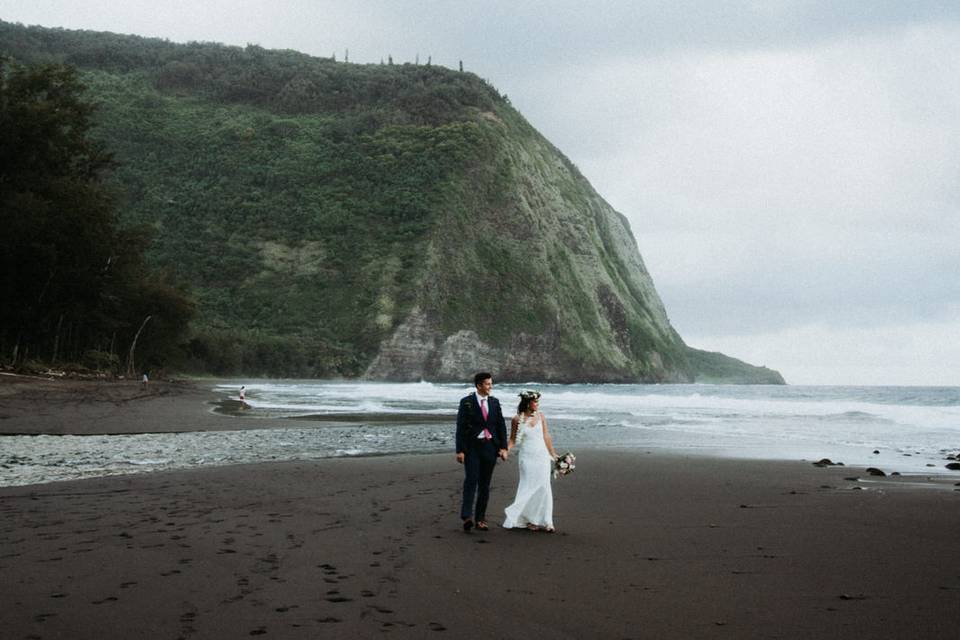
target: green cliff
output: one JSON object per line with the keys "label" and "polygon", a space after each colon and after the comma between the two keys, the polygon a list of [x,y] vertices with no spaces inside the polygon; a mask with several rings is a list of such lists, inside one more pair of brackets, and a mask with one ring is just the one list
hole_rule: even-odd
{"label": "green cliff", "polygon": [[533,129],[503,96],[475,75],[427,65],[355,65],[283,51],[194,43],[183,45],[131,36],[19,26],[0,22],[0,51],[25,63],[56,61],[76,66],[98,106],[97,132],[118,161],[112,179],[121,198],[122,220],[154,230],[149,260],[190,285],[198,307],[186,365],[213,372],[302,376],[355,376],[391,380],[465,380],[477,369],[490,369],[502,380],[629,382],[784,382],[777,372],[687,347],[671,325],[624,217],[610,207],[564,155]]}

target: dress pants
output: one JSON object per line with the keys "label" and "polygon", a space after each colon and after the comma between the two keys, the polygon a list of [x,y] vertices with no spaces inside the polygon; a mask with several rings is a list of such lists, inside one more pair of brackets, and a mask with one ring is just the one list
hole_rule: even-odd
{"label": "dress pants", "polygon": [[[463,487],[463,496],[461,510],[461,519],[471,518],[475,512],[476,520],[480,521],[485,520],[486,509],[489,497],[490,485],[497,458],[497,451],[492,439],[478,440],[467,446],[464,462],[465,477]],[[476,496],[476,508],[474,513],[474,500]]]}

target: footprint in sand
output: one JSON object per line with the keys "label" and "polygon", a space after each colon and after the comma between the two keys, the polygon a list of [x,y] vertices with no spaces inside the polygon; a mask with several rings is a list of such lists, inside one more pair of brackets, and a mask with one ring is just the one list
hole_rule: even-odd
{"label": "footprint in sand", "polygon": [[338,595],[333,595],[326,598],[327,601],[333,603],[340,603],[349,602],[353,599],[344,596]]}

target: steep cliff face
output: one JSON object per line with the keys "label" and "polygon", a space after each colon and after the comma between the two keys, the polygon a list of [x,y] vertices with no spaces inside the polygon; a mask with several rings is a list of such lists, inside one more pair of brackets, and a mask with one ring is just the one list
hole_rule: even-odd
{"label": "steep cliff face", "polygon": [[58,60],[78,66],[101,106],[99,132],[119,161],[115,177],[126,222],[151,226],[155,238],[150,258],[191,286],[200,307],[190,348],[198,366],[214,372],[325,377],[337,375],[389,380],[465,380],[478,370],[491,370],[502,380],[629,382],[783,382],[776,372],[688,348],[672,328],[625,218],[611,208],[567,159],[525,121],[509,102],[476,76],[433,66],[344,64],[294,53],[204,44],[186,45],[112,34],[39,29],[0,23],[0,50],[27,62]]}
{"label": "steep cliff face", "polygon": [[638,251],[626,219],[604,202],[572,164],[507,105],[500,105],[495,113],[481,113],[477,120],[483,131],[467,187],[451,199],[437,222],[429,249],[430,266],[424,274],[415,307],[382,346],[364,375],[373,378],[406,379],[463,379],[480,368],[498,372],[501,378],[561,381],[693,381],[696,375],[685,360],[686,347],[672,327]]}

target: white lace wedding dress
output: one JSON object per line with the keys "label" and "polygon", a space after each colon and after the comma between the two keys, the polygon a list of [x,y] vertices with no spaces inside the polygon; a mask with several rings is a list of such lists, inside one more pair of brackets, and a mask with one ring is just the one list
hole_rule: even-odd
{"label": "white lace wedding dress", "polygon": [[503,524],[503,528],[524,528],[530,525],[546,528],[553,528],[553,503],[551,481],[553,462],[544,440],[542,422],[538,413],[530,422],[521,421],[518,427],[515,450],[519,461],[519,481],[515,501],[505,509],[506,519]]}

